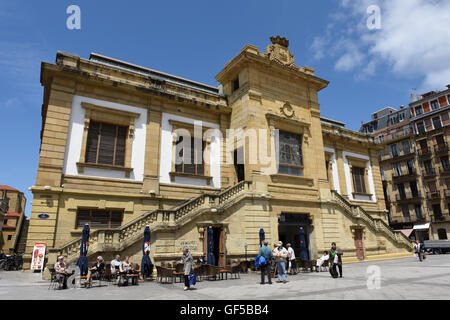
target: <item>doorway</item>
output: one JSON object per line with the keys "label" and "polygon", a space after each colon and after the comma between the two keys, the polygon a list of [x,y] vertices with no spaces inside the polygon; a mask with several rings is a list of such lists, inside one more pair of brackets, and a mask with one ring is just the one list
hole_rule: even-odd
{"label": "doorway", "polygon": [[239,148],[235,150],[234,151],[233,158],[236,176],[237,178],[237,182],[240,182],[245,180],[245,170],[243,149]]}
{"label": "doorway", "polygon": [[356,255],[359,261],[360,259],[360,261],[364,260],[364,252],[362,236],[362,229],[355,229],[354,232],[354,239],[356,251]]}
{"label": "doorway", "polygon": [[[223,226],[212,226],[213,234],[213,249],[214,261],[213,265],[218,266],[225,266],[226,257],[225,238],[225,232]],[[204,232],[203,247],[203,251],[208,258],[208,228],[205,228]],[[208,264],[212,264],[208,261],[207,262]]]}
{"label": "doorway", "polygon": [[310,222],[307,214],[282,214],[279,219],[278,232],[279,240],[283,242],[283,245],[285,248],[287,243],[290,243],[294,251],[296,258],[300,258],[301,245],[300,242],[300,228],[303,228],[305,236],[305,242],[304,246],[306,246],[307,260],[311,259],[310,231]]}

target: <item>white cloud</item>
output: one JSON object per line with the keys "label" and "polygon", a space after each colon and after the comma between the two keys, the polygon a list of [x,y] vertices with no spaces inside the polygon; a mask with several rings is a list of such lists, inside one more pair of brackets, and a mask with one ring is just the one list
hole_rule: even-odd
{"label": "white cloud", "polygon": [[[329,46],[331,55],[336,59],[335,69],[339,71],[354,71],[358,68],[367,75],[375,74],[377,65],[384,64],[388,66],[396,76],[405,78],[418,77],[423,77],[422,90],[439,89],[450,83],[450,0],[391,0],[387,1],[365,0],[340,0],[340,7],[343,12],[333,13],[330,17],[333,21],[327,27],[323,35],[315,39],[311,48],[316,59],[322,59]],[[381,13],[381,30],[369,30],[365,24],[369,16],[366,11],[369,5],[380,5]],[[347,16],[347,20],[335,19],[343,15]]]}

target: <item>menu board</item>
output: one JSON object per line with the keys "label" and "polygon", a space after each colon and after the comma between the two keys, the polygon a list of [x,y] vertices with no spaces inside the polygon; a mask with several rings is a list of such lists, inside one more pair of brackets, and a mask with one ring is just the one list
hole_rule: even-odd
{"label": "menu board", "polygon": [[44,266],[44,262],[46,249],[46,243],[35,242],[34,247],[32,255],[31,267],[31,271],[42,271]]}

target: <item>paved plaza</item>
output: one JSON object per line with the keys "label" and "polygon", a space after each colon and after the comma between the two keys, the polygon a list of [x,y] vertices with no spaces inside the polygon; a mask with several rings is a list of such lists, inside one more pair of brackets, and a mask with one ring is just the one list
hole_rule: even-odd
{"label": "paved plaza", "polygon": [[[415,257],[401,259],[355,263],[344,265],[344,278],[332,279],[328,272],[312,273],[303,273],[293,276],[288,276],[288,283],[284,284],[260,285],[260,274],[255,272],[247,274],[241,274],[241,279],[210,281],[198,282],[193,290],[184,293],[182,283],[168,284],[161,284],[154,282],[141,283],[137,286],[119,287],[112,285],[87,289],[83,288],[62,290],[48,290],[49,282],[41,279],[39,274],[35,274],[20,272],[0,272],[0,300],[15,299],[52,299],[56,300],[79,299],[159,299],[163,300],[176,299],[184,300],[189,299],[196,300],[221,299],[255,299],[259,300],[270,299],[352,299],[362,300],[381,299],[387,300],[402,299],[450,299],[450,254],[445,255],[429,255],[425,262],[419,262]],[[378,290],[377,282],[369,281],[375,289],[368,289],[368,270],[379,270],[381,277]]]}

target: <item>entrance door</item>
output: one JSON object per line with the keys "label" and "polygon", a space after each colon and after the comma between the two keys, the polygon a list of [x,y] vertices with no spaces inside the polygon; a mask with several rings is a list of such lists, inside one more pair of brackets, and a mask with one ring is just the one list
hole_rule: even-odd
{"label": "entrance door", "polygon": [[[213,231],[213,254],[215,259],[214,265],[219,266],[225,266],[226,258],[226,245],[225,247],[226,240],[224,228],[220,226],[218,227],[212,227]],[[208,247],[207,243],[208,239],[207,228],[205,228],[204,234],[203,247],[203,251],[207,259],[208,256]],[[211,263],[207,261],[208,265]]]}
{"label": "entrance door", "polygon": [[355,229],[355,240],[356,254],[358,259],[360,260],[364,260],[364,253],[362,237],[362,229]]}
{"label": "entrance door", "polygon": [[244,149],[240,148],[234,151],[234,163],[236,174],[236,175],[238,182],[245,180],[245,170],[244,161],[243,150]]}

